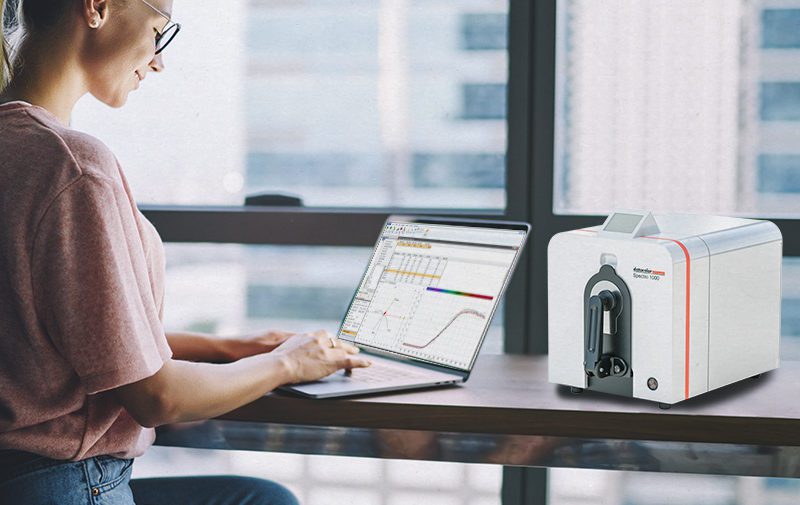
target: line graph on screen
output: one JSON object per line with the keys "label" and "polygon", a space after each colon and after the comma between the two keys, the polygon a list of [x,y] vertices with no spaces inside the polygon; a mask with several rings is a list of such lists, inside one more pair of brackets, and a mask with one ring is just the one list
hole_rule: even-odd
{"label": "line graph on screen", "polygon": [[453,316],[449,321],[436,335],[426,342],[421,344],[417,344],[409,342],[403,342],[403,345],[415,349],[426,349],[435,342],[461,317],[470,316],[485,320],[487,316],[483,313],[473,309],[463,309]]}

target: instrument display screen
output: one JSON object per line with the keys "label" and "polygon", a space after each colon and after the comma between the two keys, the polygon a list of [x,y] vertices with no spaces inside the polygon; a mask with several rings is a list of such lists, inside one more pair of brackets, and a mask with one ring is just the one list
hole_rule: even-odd
{"label": "instrument display screen", "polygon": [[604,231],[620,233],[632,233],[643,218],[643,215],[619,213],[615,213],[610,219],[604,229]]}

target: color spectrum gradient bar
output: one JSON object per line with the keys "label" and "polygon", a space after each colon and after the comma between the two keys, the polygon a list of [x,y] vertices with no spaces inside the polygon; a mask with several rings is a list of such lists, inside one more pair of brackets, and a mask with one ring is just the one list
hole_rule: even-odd
{"label": "color spectrum gradient bar", "polygon": [[427,287],[428,291],[438,292],[448,294],[477,298],[487,300],[493,300],[494,297],[490,296],[463,292],[451,290],[437,288],[431,287]]}

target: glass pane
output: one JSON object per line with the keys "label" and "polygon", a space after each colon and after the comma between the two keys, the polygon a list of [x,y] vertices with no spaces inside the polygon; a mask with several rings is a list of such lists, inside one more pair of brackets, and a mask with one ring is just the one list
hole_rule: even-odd
{"label": "glass pane", "polygon": [[301,332],[322,329],[335,333],[372,252],[369,248],[284,247],[195,244],[167,244],[167,270],[165,314],[165,326],[168,331],[184,330],[223,335],[234,335],[269,329],[278,329]]}
{"label": "glass pane", "polygon": [[133,478],[190,475],[208,475],[231,474],[264,478],[278,482],[292,490],[303,505],[326,505],[337,504],[360,505],[416,505],[422,503],[441,505],[500,505],[502,466],[324,456],[309,456],[289,454],[230,451],[193,450],[176,448],[154,447],[134,462]]}
{"label": "glass pane", "polygon": [[587,505],[601,503],[605,505],[663,505],[670,504],[693,505],[753,505],[758,504],[787,505],[796,503],[800,492],[800,479],[786,479],[672,474],[663,474],[643,472],[618,472],[586,470],[550,469],[549,505]]}
{"label": "glass pane", "polygon": [[800,361],[800,257],[785,258],[783,263],[781,329],[782,336],[781,347],[781,359],[787,361]]}
{"label": "glass pane", "polygon": [[[165,325],[168,331],[195,331],[227,336],[271,329],[301,332],[323,329],[335,334],[367,266],[372,248],[219,245],[205,244],[167,244],[167,267]],[[500,306],[491,324],[480,352],[496,354],[503,352],[503,306]]]}
{"label": "glass pane", "polygon": [[177,5],[174,17],[184,28],[163,54],[167,70],[161,75],[150,74],[121,111],[109,111],[90,97],[79,102],[72,124],[104,140],[120,158],[140,203],[242,205],[245,195],[266,192],[286,192],[298,195],[310,206],[394,206],[503,209],[505,205],[506,105],[508,0],[365,0],[298,2],[275,0],[235,0],[224,5],[194,1]]}
{"label": "glass pane", "polygon": [[795,217],[800,211],[800,0],[711,0],[700,2],[660,0],[650,2],[566,0],[558,2],[556,131],[554,209],[556,213],[606,214],[615,208],[641,208],[668,211]]}

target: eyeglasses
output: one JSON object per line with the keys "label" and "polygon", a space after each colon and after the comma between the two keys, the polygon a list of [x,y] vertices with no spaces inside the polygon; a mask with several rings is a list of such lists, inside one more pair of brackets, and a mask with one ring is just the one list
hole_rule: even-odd
{"label": "eyeglasses", "polygon": [[181,25],[171,20],[170,16],[154,6],[146,0],[140,0],[146,5],[163,17],[167,20],[167,24],[164,27],[161,32],[156,34],[155,41],[155,54],[158,55],[169,45],[181,29]]}

